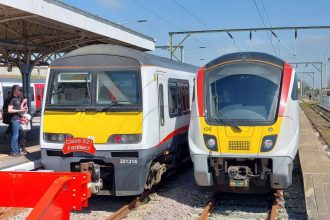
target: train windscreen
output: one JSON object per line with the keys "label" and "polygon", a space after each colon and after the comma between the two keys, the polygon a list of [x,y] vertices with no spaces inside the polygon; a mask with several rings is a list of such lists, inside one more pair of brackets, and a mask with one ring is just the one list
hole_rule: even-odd
{"label": "train windscreen", "polygon": [[215,68],[205,73],[207,86],[206,85],[208,103],[207,108],[207,115],[209,120],[212,121],[222,122],[226,120],[234,121],[238,125],[261,123],[274,121],[279,99],[280,84],[282,75],[282,68],[275,66],[261,63],[241,62],[239,63],[230,64]]}
{"label": "train windscreen", "polygon": [[58,106],[74,107],[78,106],[93,107],[103,107],[111,105],[117,107],[121,107],[137,106],[141,105],[141,98],[139,82],[139,72],[136,70],[112,70],[108,71],[99,71],[95,72],[85,71],[64,71],[52,72],[51,74],[47,99],[47,107]]}

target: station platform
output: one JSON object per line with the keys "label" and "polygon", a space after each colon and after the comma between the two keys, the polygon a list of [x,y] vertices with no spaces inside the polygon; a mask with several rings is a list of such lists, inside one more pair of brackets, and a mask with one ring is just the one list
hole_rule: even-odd
{"label": "station platform", "polygon": [[330,219],[330,159],[324,149],[322,144],[314,131],[310,122],[303,111],[301,111],[300,120],[300,126],[301,130],[300,141],[299,155],[300,161],[303,177],[304,184],[305,200],[307,211],[308,219]]}
{"label": "station platform", "polygon": [[35,117],[32,121],[32,129],[27,132],[27,144],[26,149],[28,152],[27,154],[22,156],[16,157],[9,156],[10,150],[10,137],[6,139],[4,135],[8,125],[4,124],[0,122],[0,170],[4,171],[13,170],[32,170],[41,167],[40,158],[39,133],[40,129],[40,117]]}

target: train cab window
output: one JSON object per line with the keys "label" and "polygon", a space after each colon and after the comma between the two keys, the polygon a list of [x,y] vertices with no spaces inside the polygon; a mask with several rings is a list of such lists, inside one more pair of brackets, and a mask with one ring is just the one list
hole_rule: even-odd
{"label": "train cab window", "polygon": [[179,116],[180,112],[179,99],[179,90],[177,84],[178,83],[172,82],[170,83],[169,84],[168,96],[169,104],[168,102],[169,110],[169,114],[171,118]]}
{"label": "train cab window", "polygon": [[208,98],[207,105],[208,119],[215,122],[226,120],[235,121],[238,125],[267,123],[271,123],[275,118],[279,97],[279,91],[282,73],[282,69],[274,66],[256,63],[235,63],[216,68],[206,73],[208,86],[206,86]]}
{"label": "train cab window", "polygon": [[59,73],[54,75],[53,82],[51,86],[50,96],[48,103],[52,105],[86,105],[91,104],[91,80],[92,78],[90,73],[86,72],[65,72]]}
{"label": "train cab window", "polygon": [[112,104],[110,103],[121,105],[136,105],[140,103],[140,95],[138,87],[138,82],[137,71],[111,71],[107,72],[102,72],[97,74],[96,97],[96,104]]}
{"label": "train cab window", "polygon": [[160,118],[160,125],[163,126],[164,126],[165,122],[164,111],[164,99],[163,90],[163,86],[161,83],[159,86],[159,102]]}

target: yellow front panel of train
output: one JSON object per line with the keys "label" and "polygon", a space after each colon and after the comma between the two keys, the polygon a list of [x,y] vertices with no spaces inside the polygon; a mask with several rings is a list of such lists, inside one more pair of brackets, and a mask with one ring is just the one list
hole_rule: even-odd
{"label": "yellow front panel of train", "polygon": [[[218,152],[226,154],[256,154],[260,153],[263,137],[273,135],[279,135],[280,127],[282,123],[282,119],[280,116],[274,124],[265,126],[239,126],[241,132],[230,126],[222,126],[210,125],[206,123],[205,118],[201,117],[200,119],[201,129],[203,134],[213,135],[217,138]],[[206,150],[208,148],[205,146]]]}
{"label": "yellow front panel of train", "polygon": [[142,112],[67,112],[49,111],[45,111],[44,117],[43,132],[48,133],[59,133],[70,134],[76,137],[87,138],[93,135],[95,144],[103,144],[107,143],[109,137],[113,134],[142,134]]}

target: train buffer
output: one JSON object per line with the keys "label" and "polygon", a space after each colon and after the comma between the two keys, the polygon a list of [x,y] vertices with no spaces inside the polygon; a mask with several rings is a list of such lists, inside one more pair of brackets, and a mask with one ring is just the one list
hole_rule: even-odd
{"label": "train buffer", "polygon": [[90,174],[88,173],[60,172],[20,171],[0,171],[0,207],[14,207],[33,208],[26,220],[57,219],[70,219],[70,210],[80,210],[88,205],[88,199],[91,195],[89,186],[90,178]]}

